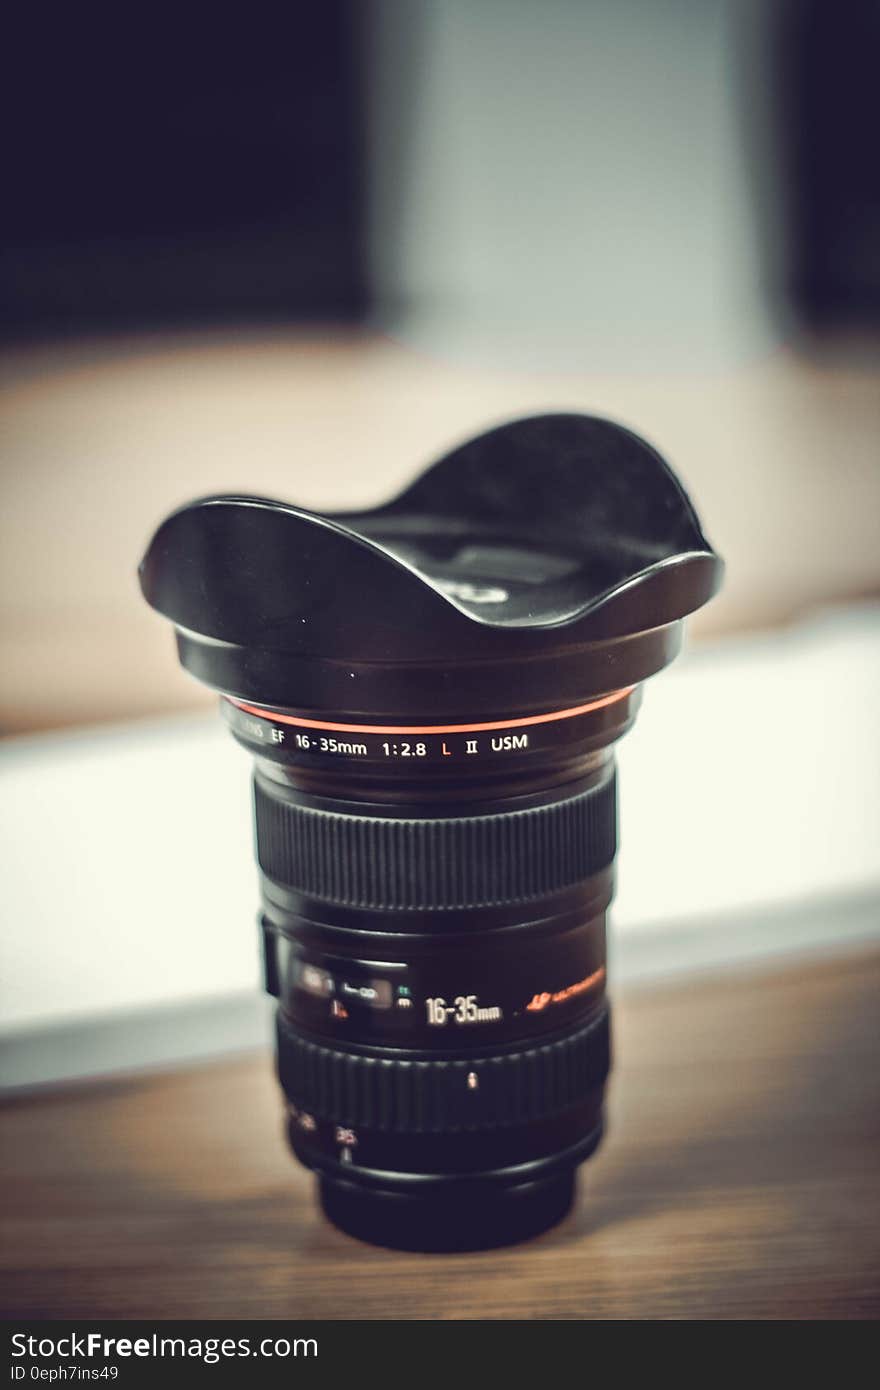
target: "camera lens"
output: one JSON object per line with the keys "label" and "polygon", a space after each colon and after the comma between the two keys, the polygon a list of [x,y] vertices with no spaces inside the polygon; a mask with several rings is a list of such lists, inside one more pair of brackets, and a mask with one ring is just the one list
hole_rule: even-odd
{"label": "camera lens", "polygon": [[[225,703],[235,736],[257,753],[255,796],[258,861],[263,875],[263,927],[267,983],[279,999],[277,1067],[289,1106],[289,1136],[295,1153],[321,1174],[324,1207],[342,1226],[375,1241],[428,1245],[487,1243],[539,1229],[568,1206],[574,1166],[598,1144],[610,1045],[605,990],[605,913],[610,897],[616,821],[614,767],[608,749],[594,750],[595,739],[629,719],[635,692],[621,692],[609,701],[538,724],[528,718],[449,725],[353,726]],[[333,765],[302,767],[309,755]],[[302,761],[281,761],[291,744]]]}
{"label": "camera lens", "polygon": [[521,1239],[557,1222],[571,1204],[576,1169],[599,1145],[610,1056],[605,937],[616,850],[616,785],[613,744],[635,718],[643,680],[673,658],[684,618],[715,592],[721,568],[680,485],[657,453],[622,427],[585,416],[550,416],[508,424],[455,450],[384,508],[325,517],[254,497],[211,498],[177,512],[159,528],[140,569],[145,596],[175,625],[182,664],[219,691],[230,731],[254,755],[254,807],[262,902],[259,927],[267,990],[277,997],[277,1063],[291,1148],[317,1174],[324,1211],[344,1230],[379,1244],[427,1250],[480,1248]]}

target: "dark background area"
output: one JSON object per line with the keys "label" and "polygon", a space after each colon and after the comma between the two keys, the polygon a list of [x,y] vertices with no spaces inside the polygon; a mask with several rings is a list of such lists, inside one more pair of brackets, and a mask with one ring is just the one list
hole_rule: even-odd
{"label": "dark background area", "polygon": [[[0,279],[0,314],[6,334],[14,337],[237,321],[360,320],[372,300],[365,232],[369,176],[365,142],[367,63],[375,7],[355,0],[324,0],[249,14],[178,10],[172,23],[141,6],[105,11],[99,23],[78,8],[20,9],[6,25],[2,106],[6,145]],[[880,7],[871,0],[780,0],[760,8],[758,42],[771,50],[774,165],[767,176],[778,239],[769,277],[782,306],[815,331],[843,327],[876,328],[880,320],[880,163],[874,155],[880,123]]]}
{"label": "dark background area", "polygon": [[8,333],[46,333],[237,319],[353,318],[364,308],[361,10],[355,0],[323,0],[320,4],[279,7],[273,13],[178,8],[171,22],[144,5],[105,10],[100,25],[78,8],[20,9],[5,28],[6,59],[2,101],[6,148],[0,311]]}
{"label": "dark background area", "polygon": [[880,6],[872,0],[786,0],[775,15],[775,61],[778,78],[781,162],[779,184],[784,235],[779,291],[805,325],[816,330],[852,327],[875,329],[880,325],[880,159],[876,158],[880,121]]}

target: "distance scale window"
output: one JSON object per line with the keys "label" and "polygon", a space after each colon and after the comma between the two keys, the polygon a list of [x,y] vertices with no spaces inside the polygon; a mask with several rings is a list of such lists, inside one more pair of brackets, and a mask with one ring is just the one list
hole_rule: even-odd
{"label": "distance scale window", "polygon": [[[409,1011],[421,1006],[413,999],[410,985],[379,977],[354,978],[336,974],[321,966],[301,959],[293,959],[291,977],[293,984],[315,999],[327,1001],[331,1015],[345,1019],[351,1005],[382,1011],[396,1010]],[[431,996],[422,1001],[425,1011],[424,1019],[430,1027],[454,1025],[500,1022],[504,1015],[500,1005],[482,1003],[476,994],[457,995],[449,1001],[441,996]]]}
{"label": "distance scale window", "polygon": [[344,1019],[352,1005],[380,1011],[398,1010],[404,1012],[414,1008],[410,985],[381,977],[356,977],[335,974],[321,966],[295,957],[292,962],[291,979],[294,985],[313,998],[327,1001],[331,1015]]}

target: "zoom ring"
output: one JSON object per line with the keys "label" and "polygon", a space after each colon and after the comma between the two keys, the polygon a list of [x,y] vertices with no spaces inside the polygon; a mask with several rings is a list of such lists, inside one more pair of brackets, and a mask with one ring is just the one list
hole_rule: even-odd
{"label": "zoom ring", "polygon": [[310,808],[282,798],[275,786],[256,776],[254,786],[258,863],[265,874],[275,882],[326,901],[356,908],[392,910],[436,910],[484,907],[529,900],[580,883],[611,863],[616,851],[616,781],[613,771],[603,782],[576,796],[523,810],[460,818],[398,819],[346,814]]}
{"label": "zoom ring", "polygon": [[280,1013],[278,1020],[278,1067],[280,1083],[290,1103],[321,1120],[400,1134],[448,1133],[519,1125],[545,1120],[582,1101],[606,1080],[610,1065],[609,1013],[606,1007],[601,1015],[567,1036],[516,1051],[461,1060],[408,1060],[344,1052],[302,1037]]}

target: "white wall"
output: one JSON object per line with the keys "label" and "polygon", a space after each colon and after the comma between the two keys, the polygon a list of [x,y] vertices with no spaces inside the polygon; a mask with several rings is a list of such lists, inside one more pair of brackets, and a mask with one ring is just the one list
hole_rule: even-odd
{"label": "white wall", "polygon": [[639,364],[724,357],[759,347],[767,330],[760,292],[753,189],[744,152],[743,117],[751,86],[743,23],[752,9],[734,0],[382,0],[376,0],[373,42],[371,168],[373,262],[388,325],[399,335],[437,350],[540,365]]}

